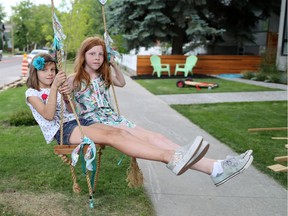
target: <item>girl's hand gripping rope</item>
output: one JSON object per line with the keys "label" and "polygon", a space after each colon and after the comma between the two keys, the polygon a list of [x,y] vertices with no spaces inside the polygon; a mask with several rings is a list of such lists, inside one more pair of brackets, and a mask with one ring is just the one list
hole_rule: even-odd
{"label": "girl's hand gripping rope", "polygon": [[60,93],[68,96],[69,95],[72,93],[72,90],[68,84],[66,80],[58,89]]}
{"label": "girl's hand gripping rope", "polygon": [[55,86],[58,90],[59,88],[66,80],[66,75],[64,71],[59,71],[55,77],[54,82],[53,80],[52,86]]}

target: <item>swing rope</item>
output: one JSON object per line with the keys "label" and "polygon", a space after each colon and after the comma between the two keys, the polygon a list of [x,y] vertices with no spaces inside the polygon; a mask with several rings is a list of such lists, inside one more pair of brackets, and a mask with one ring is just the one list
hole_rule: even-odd
{"label": "swing rope", "polygon": [[[74,167],[73,165],[72,167],[71,160],[67,157],[66,153],[65,155],[59,155],[59,156],[62,160],[62,161],[68,165],[69,165],[71,171],[73,183],[73,191],[76,193],[80,193],[81,191],[81,189],[78,183],[77,184],[77,179]],[[60,145],[63,145],[63,127],[64,121],[63,123],[64,102],[61,97],[61,105],[60,116],[61,114],[60,123]],[[51,0],[52,8],[52,17],[53,23],[55,26],[54,15],[55,11],[54,10],[54,2],[55,1]],[[62,61],[57,61],[57,67],[58,69],[62,68]],[[58,51],[56,54],[58,60]],[[61,96],[62,98],[62,95]]]}
{"label": "swing rope", "polygon": [[[140,187],[143,185],[143,174],[141,170],[138,165],[136,158],[132,157],[131,158],[130,165],[128,169],[127,170],[127,176],[126,181],[128,182],[128,186],[131,188],[135,188]],[[106,2],[105,0],[103,1],[99,0],[100,4],[101,2],[102,12],[103,22],[105,34],[104,35],[109,38],[110,37],[107,31],[106,23],[105,12],[104,6]],[[120,111],[113,82],[114,81],[111,82],[112,90],[113,94],[115,103],[117,110],[118,115],[121,116]],[[110,44],[109,43],[105,41],[107,43],[106,46],[107,47],[108,46],[109,48]],[[109,74],[111,81],[111,70]],[[106,40],[109,41],[109,40],[110,39]],[[110,47],[108,50],[109,51]]]}
{"label": "swing rope", "polygon": [[[73,182],[73,191],[79,193],[81,189],[80,188],[77,182],[74,166],[76,165],[78,157],[78,152],[74,151],[80,149],[80,156],[83,156],[83,151],[84,145],[89,145],[85,155],[86,165],[86,170],[84,166],[83,172],[85,173],[88,187],[89,191],[89,207],[94,209],[93,191],[95,191],[97,182],[98,180],[99,172],[101,157],[101,147],[98,151],[99,158],[98,156],[97,172],[96,173],[95,160],[97,150],[94,142],[85,136],[84,132],[78,117],[73,103],[70,96],[69,94],[67,97],[72,110],[76,120],[82,136],[82,141],[73,151],[71,156],[73,160],[72,154],[76,156],[76,160],[72,161],[68,159],[67,155],[62,155],[60,156],[63,161],[69,165],[71,170]],[[54,2],[55,1],[51,0],[52,17],[54,32],[54,46],[56,51],[57,57],[57,68],[62,71],[62,57],[61,48],[60,44],[62,39],[66,37],[62,31],[61,26],[56,16],[54,8]],[[63,131],[64,119],[63,115],[64,111],[64,104],[63,95],[61,95],[61,99],[60,136],[60,145],[63,145]],[[92,171],[92,180],[94,176],[94,181],[91,181],[88,170]],[[96,175],[97,179],[95,177],[95,171]]]}
{"label": "swing rope", "polygon": [[[113,82],[111,83],[114,99],[118,115],[120,115],[120,111],[116,95],[116,93]],[[104,4],[106,3],[102,4],[101,2],[102,11],[102,15],[104,28],[104,32],[108,35],[106,23],[105,13]],[[109,73],[110,79],[111,81],[111,72]]]}

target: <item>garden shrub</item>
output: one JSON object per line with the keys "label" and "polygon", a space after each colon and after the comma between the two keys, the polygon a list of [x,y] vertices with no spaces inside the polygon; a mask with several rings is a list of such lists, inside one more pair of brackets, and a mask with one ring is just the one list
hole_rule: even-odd
{"label": "garden shrub", "polygon": [[37,125],[37,123],[32,115],[32,114],[30,110],[20,110],[11,115],[11,116],[9,120],[10,125],[15,126],[28,126]]}
{"label": "garden shrub", "polygon": [[264,73],[259,72],[259,73],[256,74],[254,79],[253,80],[259,81],[263,81],[267,80],[267,75]]}
{"label": "garden shrub", "polygon": [[280,83],[280,79],[281,75],[280,73],[276,74],[271,74],[266,77],[268,77],[268,81],[272,83]]}
{"label": "garden shrub", "polygon": [[255,72],[249,71],[244,71],[241,73],[244,79],[248,79],[249,80],[253,78],[254,76],[255,78]]}
{"label": "garden shrub", "polygon": [[261,64],[260,67],[259,73],[260,71],[260,73],[269,74],[278,74],[279,72],[277,68],[276,64]]}
{"label": "garden shrub", "polygon": [[260,66],[257,72],[245,71],[242,72],[243,78],[246,79],[258,81],[262,81],[266,82],[277,83],[287,84],[287,72],[283,72],[278,70],[276,62],[276,50],[274,49],[269,49],[264,53],[263,53],[261,57],[262,59]]}

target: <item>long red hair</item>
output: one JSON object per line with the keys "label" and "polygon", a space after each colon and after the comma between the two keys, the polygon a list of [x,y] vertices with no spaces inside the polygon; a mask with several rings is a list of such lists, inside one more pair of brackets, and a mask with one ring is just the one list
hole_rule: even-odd
{"label": "long red hair", "polygon": [[111,84],[110,69],[109,65],[107,52],[106,47],[104,40],[98,37],[89,37],[83,41],[77,54],[74,66],[74,77],[73,86],[77,88],[75,89],[80,89],[81,85],[81,82],[85,82],[86,88],[90,85],[90,78],[89,74],[85,71],[85,63],[86,65],[85,58],[85,53],[89,50],[95,46],[102,46],[104,54],[104,59],[103,63],[99,69],[96,72],[100,74],[103,78],[108,88]]}

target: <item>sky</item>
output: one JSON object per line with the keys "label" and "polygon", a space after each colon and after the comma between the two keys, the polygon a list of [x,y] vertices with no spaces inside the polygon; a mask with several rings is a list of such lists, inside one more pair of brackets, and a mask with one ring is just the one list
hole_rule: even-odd
{"label": "sky", "polygon": [[[4,7],[5,12],[8,17],[11,16],[11,6],[15,6],[19,4],[22,0],[0,0],[0,4]],[[32,2],[37,5],[40,4],[45,4],[49,5],[51,4],[51,0],[29,0]],[[62,0],[54,0],[54,6],[56,7],[60,5],[61,1]],[[6,18],[7,20],[7,17]]]}

